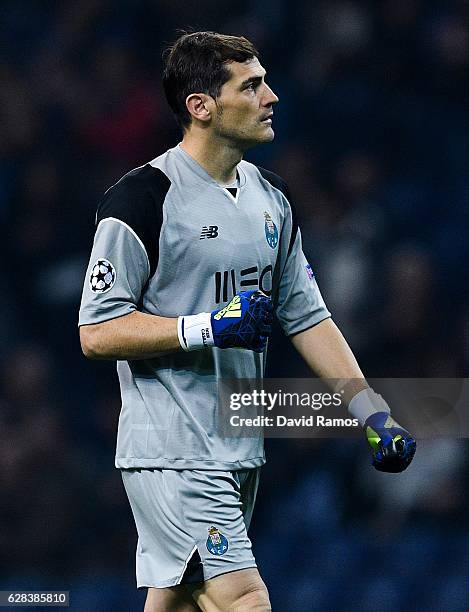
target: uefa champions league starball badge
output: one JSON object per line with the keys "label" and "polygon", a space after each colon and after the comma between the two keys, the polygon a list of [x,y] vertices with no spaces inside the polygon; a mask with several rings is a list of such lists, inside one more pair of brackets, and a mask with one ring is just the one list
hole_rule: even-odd
{"label": "uefa champions league starball badge", "polygon": [[214,555],[219,556],[223,555],[228,549],[228,540],[216,527],[212,526],[208,530],[209,534],[206,543],[207,548],[210,553]]}
{"label": "uefa champions league starball badge", "polygon": [[267,242],[272,249],[276,247],[278,243],[278,230],[275,224],[272,219],[271,215],[266,211],[264,211],[265,225],[265,234]]}
{"label": "uefa champions league starball badge", "polygon": [[100,257],[96,262],[92,269],[89,281],[91,290],[95,293],[104,293],[110,290],[114,285],[116,278],[116,272],[112,263],[106,259]]}

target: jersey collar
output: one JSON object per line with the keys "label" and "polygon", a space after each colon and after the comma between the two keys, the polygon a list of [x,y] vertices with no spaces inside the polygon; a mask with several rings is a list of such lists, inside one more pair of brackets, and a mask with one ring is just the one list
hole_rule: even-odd
{"label": "jersey collar", "polygon": [[[181,147],[179,143],[178,145],[170,150],[172,152],[188,167],[200,178],[205,182],[209,182],[218,188],[225,190],[225,186],[221,185],[210,176],[202,166],[185,151]],[[240,165],[242,164],[237,164],[237,173],[239,177],[239,183],[238,188],[243,188],[246,182],[246,176]]]}

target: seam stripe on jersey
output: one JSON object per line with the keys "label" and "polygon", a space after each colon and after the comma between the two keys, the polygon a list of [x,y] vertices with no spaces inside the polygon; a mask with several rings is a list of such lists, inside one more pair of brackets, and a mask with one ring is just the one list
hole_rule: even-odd
{"label": "seam stripe on jersey", "polygon": [[[124,177],[121,177],[121,178],[108,188],[106,190],[104,193],[104,196],[106,196],[110,190],[114,188],[122,179]],[[140,170],[142,170],[148,164],[142,164],[142,165],[135,168],[131,171],[134,172]]]}
{"label": "seam stripe on jersey", "polygon": [[123,221],[119,219],[112,217],[106,217],[100,221],[97,227],[96,232],[97,232],[99,228],[104,222],[108,221],[112,221],[116,222],[120,224],[130,231],[131,233],[136,239],[139,244],[143,250],[145,254],[146,259],[148,268],[148,271],[150,271],[150,264],[148,255],[144,245],[142,241],[133,229],[127,224]]}

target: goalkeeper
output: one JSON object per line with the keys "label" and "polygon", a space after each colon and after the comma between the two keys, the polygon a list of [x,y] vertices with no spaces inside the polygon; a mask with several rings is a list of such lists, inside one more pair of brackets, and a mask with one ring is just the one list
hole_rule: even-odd
{"label": "goalkeeper", "polygon": [[258,571],[248,534],[261,468],[265,461],[262,437],[223,439],[217,427],[217,381],[221,378],[262,379],[273,315],[314,372],[325,379],[346,379],[350,413],[363,424],[376,469],[395,472],[406,468],[415,452],[415,441],[391,418],[387,404],[368,387],[348,345],[331,318],[302,249],[301,236],[289,190],[281,177],[242,159],[246,149],[273,140],[273,107],[279,100],[269,86],[255,47],[245,38],[204,32],[182,35],[167,53],[163,82],[167,99],[184,134],[180,144],[124,176],[106,192],[97,209],[95,238],[84,285],[79,319],[81,347],[88,358],[116,360],[122,397],[118,429],[116,458],[138,531],[136,562],[137,587],[149,589],[144,612],[209,610],[246,612],[270,610],[268,593]]}

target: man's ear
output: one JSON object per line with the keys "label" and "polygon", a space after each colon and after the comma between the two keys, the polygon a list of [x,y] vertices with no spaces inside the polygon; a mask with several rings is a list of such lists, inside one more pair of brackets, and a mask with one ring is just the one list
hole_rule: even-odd
{"label": "man's ear", "polygon": [[211,97],[205,94],[201,93],[191,94],[186,98],[186,106],[192,118],[200,121],[207,122],[211,119],[211,108],[214,102]]}

